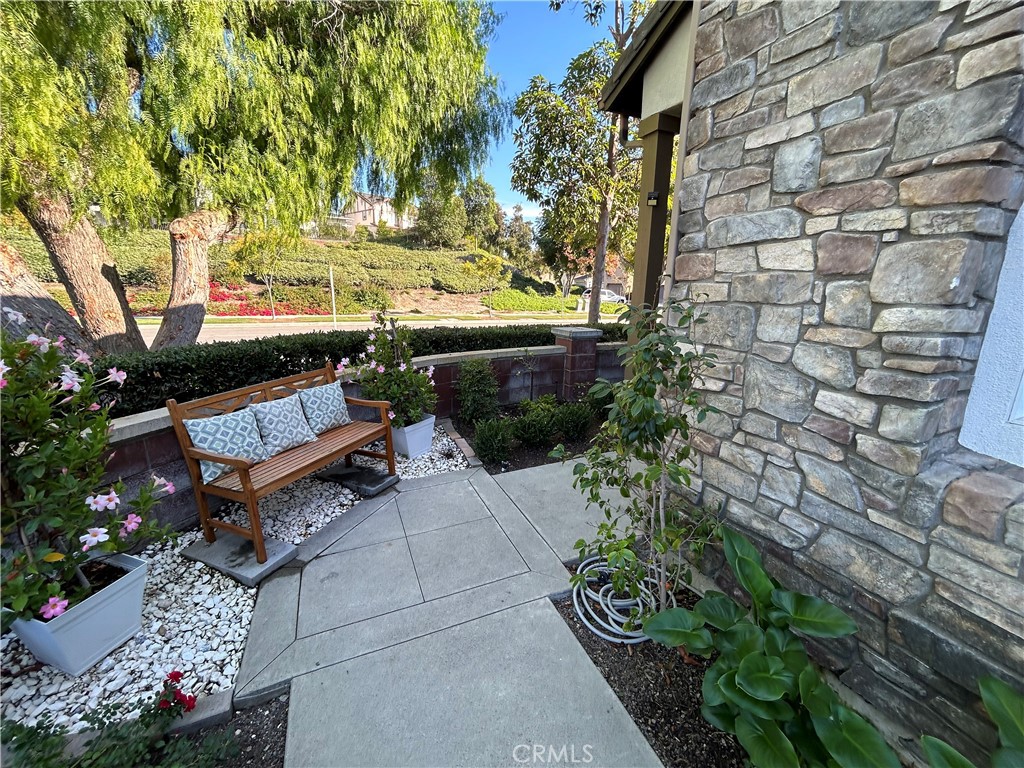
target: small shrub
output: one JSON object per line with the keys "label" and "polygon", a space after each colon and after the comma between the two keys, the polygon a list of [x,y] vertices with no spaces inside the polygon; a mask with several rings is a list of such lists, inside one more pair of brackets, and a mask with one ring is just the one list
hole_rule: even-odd
{"label": "small shrub", "polygon": [[547,394],[533,400],[524,400],[519,403],[520,412],[524,415],[528,415],[535,412],[543,412],[552,417],[558,406],[557,397],[553,394]]}
{"label": "small shrub", "polygon": [[512,423],[509,419],[495,419],[478,420],[475,425],[474,449],[482,461],[489,464],[498,464],[508,459],[511,451]]}
{"label": "small shrub", "polygon": [[368,241],[371,237],[371,233],[367,225],[356,225],[353,232],[352,241],[356,243],[363,243]]}
{"label": "small shrub", "polygon": [[455,387],[459,403],[458,414],[460,421],[471,423],[496,417],[498,412],[498,381],[488,360],[484,359],[473,359],[459,365],[459,377]]}
{"label": "small shrub", "polygon": [[542,408],[535,408],[514,420],[513,425],[514,437],[523,445],[527,447],[542,447],[551,444],[555,430],[554,421],[554,410],[549,410]]}
{"label": "small shrub", "polygon": [[354,293],[355,302],[362,307],[377,312],[383,312],[389,309],[393,306],[390,296],[385,288],[379,285],[371,285],[357,289]]}
{"label": "small shrub", "polygon": [[554,425],[565,440],[572,442],[580,440],[585,437],[593,416],[593,412],[587,403],[582,402],[578,403],[565,403],[558,407],[554,414]]}

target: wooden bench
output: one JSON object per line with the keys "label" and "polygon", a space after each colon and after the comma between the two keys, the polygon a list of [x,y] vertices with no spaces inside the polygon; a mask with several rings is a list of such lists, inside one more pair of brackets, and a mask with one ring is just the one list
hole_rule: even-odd
{"label": "wooden bench", "polygon": [[[391,403],[346,397],[346,404],[379,409],[381,422],[355,421],[321,433],[315,441],[286,450],[259,464],[247,459],[222,455],[195,448],[183,420],[215,416],[241,409],[253,403],[270,401],[293,395],[296,391],[336,381],[335,370],[329,365],[323,369],[246,387],[180,404],[172,399],[167,401],[167,407],[190,474],[205,538],[209,543],[216,540],[215,529],[231,531],[253,541],[257,562],[264,563],[267,557],[258,510],[258,500],[344,457],[348,466],[352,466],[352,454],[387,460],[389,474],[396,474],[391,428],[388,413]],[[221,497],[246,504],[250,523],[249,530],[211,517],[205,494]],[[200,460],[212,461],[231,466],[234,471],[224,473],[208,484],[203,482]],[[383,438],[386,445],[386,453],[365,450],[365,446]]]}

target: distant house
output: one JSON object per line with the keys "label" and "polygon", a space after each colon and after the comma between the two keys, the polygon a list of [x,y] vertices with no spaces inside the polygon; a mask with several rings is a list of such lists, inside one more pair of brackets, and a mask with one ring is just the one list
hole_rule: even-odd
{"label": "distant house", "polygon": [[[716,411],[690,434],[697,462],[691,492],[755,540],[778,580],[839,604],[860,627],[852,642],[818,642],[815,655],[864,700],[906,729],[911,746],[920,731],[939,736],[982,765],[997,742],[994,727],[978,713],[977,678],[992,674],[1021,689],[1024,660],[1024,221],[1024,101],[1020,4],[983,0],[904,2],[715,0],[701,3],[655,2],[612,72],[600,100],[606,111],[639,119],[643,161],[632,301],[654,304],[660,290],[676,300],[700,300],[706,322],[691,330],[695,341],[717,355],[715,370],[699,385]],[[670,187],[674,146],[681,177]]]}
{"label": "distant house", "polygon": [[412,209],[407,209],[401,213],[397,213],[390,198],[362,192],[355,192],[352,198],[342,207],[343,200],[339,200],[332,212],[332,219],[341,220],[337,222],[351,229],[357,226],[366,226],[374,229],[383,222],[389,227],[401,230],[411,229],[416,224],[416,216]]}

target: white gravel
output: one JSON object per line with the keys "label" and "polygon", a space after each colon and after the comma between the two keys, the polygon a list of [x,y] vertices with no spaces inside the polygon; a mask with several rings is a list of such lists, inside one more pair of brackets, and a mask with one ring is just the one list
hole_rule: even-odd
{"label": "white gravel", "polygon": [[[161,689],[163,677],[174,668],[185,673],[182,688],[200,697],[230,688],[239,668],[257,593],[204,565],[184,559],[178,552],[201,538],[200,530],[182,532],[176,541],[147,547],[141,555],[149,562],[141,632],[77,679],[49,666],[40,666],[12,632],[0,637],[3,688],[2,707],[3,717],[33,725],[47,711],[57,723],[75,731],[88,727],[82,715],[102,704],[124,704],[129,717],[136,715],[139,702],[149,700]],[[260,501],[261,519],[266,536],[299,543],[351,508],[361,498],[340,486],[307,477]],[[436,427],[432,452],[411,461],[397,455],[399,475],[408,478],[445,473],[469,466],[465,457],[441,427]],[[221,518],[245,524],[246,515],[243,507],[232,504],[215,513]],[[385,463],[357,455],[355,463],[381,466]]]}

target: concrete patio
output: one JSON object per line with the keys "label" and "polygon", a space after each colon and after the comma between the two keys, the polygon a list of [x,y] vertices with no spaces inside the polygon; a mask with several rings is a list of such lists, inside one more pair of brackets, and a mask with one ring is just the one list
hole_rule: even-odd
{"label": "concrete patio", "polygon": [[359,504],[300,546],[298,558],[262,583],[235,691],[235,707],[250,706],[291,690],[286,764],[290,766],[516,765],[537,749],[591,754],[590,765],[660,765],[657,757],[547,598],[568,591],[568,575],[561,561],[573,558],[571,543],[591,535],[600,512],[586,509],[581,495],[571,489],[571,465],[547,465],[493,478],[478,468],[401,482],[394,490]]}

